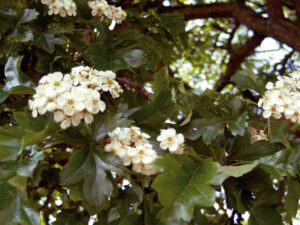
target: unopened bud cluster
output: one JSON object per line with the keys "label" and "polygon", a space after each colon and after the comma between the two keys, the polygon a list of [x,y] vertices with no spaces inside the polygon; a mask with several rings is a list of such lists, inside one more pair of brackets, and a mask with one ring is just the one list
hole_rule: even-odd
{"label": "unopened bud cluster", "polygon": [[92,11],[92,15],[95,16],[100,17],[105,16],[112,21],[112,23],[110,27],[110,29],[113,29],[115,25],[115,23],[121,23],[125,20],[126,16],[126,12],[120,7],[116,7],[107,3],[107,1],[103,0],[97,0],[93,1],[89,1],[88,4]]}
{"label": "unopened bud cluster", "polygon": [[259,132],[258,132],[255,130],[251,130],[251,143],[253,143],[260,140],[268,140],[268,138],[264,131],[263,130],[259,130]]}
{"label": "unopened bud cluster", "polygon": [[[110,138],[110,142],[105,146],[105,151],[110,152],[116,155],[122,159],[124,165],[127,166],[132,165],[132,169],[136,172],[141,173],[145,175],[154,175],[162,171],[153,165],[152,164],[158,157],[157,153],[152,146],[148,140],[150,137],[149,135],[141,131],[138,127],[133,126],[129,128],[116,128],[115,133],[114,131]],[[182,154],[184,149],[183,144],[184,139],[182,134],[177,135],[175,130],[174,129],[168,129],[164,131],[163,129],[160,135],[162,140],[161,144],[165,149],[169,148],[170,152]],[[169,137],[173,137],[173,141],[164,139]],[[164,133],[168,130],[167,134]],[[175,134],[174,135],[173,131],[174,130]]]}
{"label": "unopened bud cluster", "polygon": [[72,0],[41,0],[42,3],[48,5],[48,13],[49,15],[58,14],[62,17],[71,16],[76,16],[77,12],[76,9],[76,5],[74,1]]}
{"label": "unopened bud cluster", "polygon": [[300,103],[299,105],[300,97],[300,71],[296,71],[298,72],[294,72],[288,76],[278,76],[276,83],[268,82],[266,86],[267,91],[265,92],[263,98],[259,99],[258,106],[263,108],[263,117],[266,118],[274,117],[276,119],[280,119],[284,115],[286,119],[288,119],[295,123],[300,121]]}
{"label": "unopened bud cluster", "polygon": [[104,111],[107,105],[99,98],[101,97],[99,91],[109,91],[113,98],[119,97],[119,94],[122,93],[122,89],[115,80],[115,73],[111,71],[99,71],[86,66],[73,67],[70,74],[65,75],[60,72],[51,73],[43,77],[39,82],[32,100],[29,100],[29,107],[32,112],[33,117],[35,117],[39,114],[42,115],[48,112],[52,113],[56,122],[60,123],[62,129],[65,129],[71,126],[78,126],[82,119],[88,124],[93,122],[93,115]]}

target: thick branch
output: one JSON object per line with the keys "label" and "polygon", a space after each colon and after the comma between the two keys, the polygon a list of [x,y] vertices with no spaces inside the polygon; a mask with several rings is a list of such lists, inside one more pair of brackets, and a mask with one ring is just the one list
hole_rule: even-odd
{"label": "thick branch", "polygon": [[282,9],[281,0],[265,0],[266,4],[268,8],[268,10],[270,17],[274,19],[275,20],[279,19],[280,18],[284,18],[283,12]]}
{"label": "thick branch", "polygon": [[275,22],[273,19],[266,19],[262,17],[256,13],[250,8],[242,4],[236,3],[216,3],[214,4],[205,4],[194,6],[170,7],[161,7],[160,10],[162,12],[175,12],[182,13],[187,21],[188,20],[206,18],[227,18],[225,17],[235,18],[239,23],[243,24],[256,33],[263,36],[267,36],[272,37],[282,43],[284,43],[290,46],[297,51],[300,52],[300,44],[299,40],[300,34],[300,28],[291,22],[285,19],[281,19]]}
{"label": "thick branch", "polygon": [[151,97],[151,93],[150,93],[143,87],[144,86],[140,84],[130,80],[125,77],[117,77],[116,80],[120,83],[124,84],[130,87],[135,89],[144,96],[145,99],[149,101],[152,101]]}
{"label": "thick branch", "polygon": [[221,76],[215,87],[216,92],[217,91],[221,91],[230,81],[230,79],[236,72],[240,67],[241,63],[245,60],[245,58],[251,55],[254,51],[256,47],[260,45],[264,38],[263,36],[256,34],[252,37],[243,45],[239,49],[232,53],[225,73],[223,76]]}

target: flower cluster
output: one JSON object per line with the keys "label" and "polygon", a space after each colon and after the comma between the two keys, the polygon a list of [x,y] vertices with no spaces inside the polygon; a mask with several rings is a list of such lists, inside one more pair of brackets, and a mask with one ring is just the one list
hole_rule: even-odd
{"label": "flower cluster", "polygon": [[298,103],[300,99],[300,71],[296,71],[298,72],[294,72],[288,76],[279,76],[275,84],[269,81],[266,85],[267,92],[265,92],[263,98],[259,99],[258,106],[263,108],[263,117],[266,118],[274,117],[276,119],[280,119],[284,115],[286,119],[288,119],[295,123],[300,121],[300,106]]}
{"label": "flower cluster", "polygon": [[172,153],[179,154],[183,154],[184,150],[184,137],[182,133],[177,134],[175,129],[171,128],[167,128],[169,129],[162,129],[160,134],[157,138],[157,139],[160,143],[160,146],[163,150],[170,149],[168,150]]}
{"label": "flower cluster", "polygon": [[150,137],[148,134],[144,133],[137,127],[134,126],[129,128],[117,128],[116,130],[110,138],[110,143],[105,146],[105,151],[113,153],[122,159],[124,165],[127,166],[132,165],[132,169],[137,172],[147,175],[153,175],[159,173],[160,171],[158,168],[152,165],[152,162],[156,160],[158,156],[152,145],[150,144],[148,140]]}
{"label": "flower cluster", "polygon": [[126,12],[120,7],[116,7],[112,5],[109,5],[106,0],[97,0],[93,1],[89,1],[88,4],[92,11],[92,15],[95,16],[102,17],[103,15],[107,17],[108,19],[112,20],[112,25],[111,23],[110,29],[113,29],[116,23],[116,22],[121,23],[125,20],[126,16]]}
{"label": "flower cluster", "polygon": [[49,8],[48,13],[49,15],[58,14],[62,17],[71,16],[76,16],[77,12],[76,9],[76,5],[73,0],[41,0],[42,3],[48,5]]}
{"label": "flower cluster", "polygon": [[61,72],[55,72],[42,77],[36,90],[36,94],[34,95],[32,100],[29,100],[29,107],[32,112],[33,117],[35,117],[39,114],[42,115],[48,112],[52,113],[56,122],[61,123],[61,128],[66,129],[72,125],[77,127],[83,118],[86,124],[93,122],[93,115],[104,111],[107,105],[99,98],[101,97],[99,91],[109,91],[113,98],[119,97],[119,94],[122,93],[122,89],[115,80],[115,73],[111,71],[107,71],[105,72],[96,70],[86,66],[79,66],[73,68],[70,74],[63,75]]}

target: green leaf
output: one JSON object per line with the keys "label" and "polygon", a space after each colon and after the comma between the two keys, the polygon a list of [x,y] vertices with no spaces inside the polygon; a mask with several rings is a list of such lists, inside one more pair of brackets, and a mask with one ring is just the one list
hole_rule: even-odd
{"label": "green leaf", "polygon": [[134,68],[137,68],[141,66],[145,62],[144,53],[141,49],[132,49],[125,51],[123,48],[122,50],[123,52],[122,57],[128,65]]}
{"label": "green leaf", "polygon": [[42,151],[38,152],[38,151],[33,150],[32,155],[33,156],[20,164],[18,169],[17,170],[17,174],[24,177],[32,177],[33,175],[33,173],[38,164],[39,161],[42,160],[43,160],[43,156],[44,152]]}
{"label": "green leaf", "polygon": [[165,66],[164,67],[154,74],[154,78],[153,87],[155,93],[157,94],[161,91],[165,89],[168,89],[169,85],[169,79],[168,68],[169,67]]}
{"label": "green leaf", "polygon": [[20,24],[26,23],[31,21],[37,18],[39,14],[40,13],[35,10],[37,9],[25,9],[22,16],[18,22]]}
{"label": "green leaf", "polygon": [[93,61],[94,67],[99,70],[110,70],[117,71],[121,69],[128,69],[128,66],[126,62],[122,57],[122,55],[119,55],[118,52],[114,52],[113,50],[102,44],[96,43],[98,44],[91,44],[87,50],[87,54]]}
{"label": "green leaf", "polygon": [[5,162],[0,162],[0,182],[7,180],[11,178],[16,175],[16,172],[18,168],[18,162],[14,161],[9,161]]}
{"label": "green leaf", "polygon": [[285,206],[286,208],[286,219],[287,221],[291,221],[292,217],[294,217],[298,214],[297,213],[299,207],[300,191],[300,184],[297,180],[290,176],[288,179],[288,188],[287,193]]}
{"label": "green leaf", "polygon": [[263,140],[256,141],[252,145],[250,139],[251,138],[251,134],[248,128],[244,136],[237,136],[235,142],[231,151],[231,159],[234,160],[255,160],[264,156],[272,155],[273,154],[279,151],[284,149],[284,146],[278,143],[271,143],[267,141]]}
{"label": "green leaf", "polygon": [[73,154],[68,164],[66,165],[61,173],[60,179],[60,183],[67,186],[70,185],[77,184],[83,181],[83,185],[77,186],[75,197],[85,201],[91,209],[98,211],[102,206],[107,199],[112,193],[113,187],[111,182],[106,176],[105,168],[103,166],[105,163],[100,159],[98,155],[93,152],[89,152],[87,147],[74,153]]}
{"label": "green leaf", "polygon": [[248,118],[248,112],[243,112],[239,117],[233,120],[226,120],[227,123],[233,135],[244,135],[245,131],[246,123]]}
{"label": "green leaf", "polygon": [[185,25],[183,19],[183,15],[179,13],[164,13],[160,15],[161,21],[166,30],[175,38],[181,33],[185,31]]}
{"label": "green leaf", "polygon": [[5,225],[20,225],[18,224],[27,225],[40,225],[40,217],[39,213],[34,210],[23,198],[23,194],[14,187],[6,183],[2,183],[0,186],[0,224]]}
{"label": "green leaf", "polygon": [[89,218],[85,213],[81,212],[77,212],[77,210],[73,209],[64,209],[59,213],[57,214],[56,221],[52,224],[55,225],[77,225],[88,224],[89,220]]}
{"label": "green leaf", "polygon": [[15,57],[9,57],[6,64],[5,65],[5,75],[6,79],[5,86],[3,90],[7,92],[11,91],[12,89],[13,88],[20,85],[30,87],[28,86],[32,86],[32,83],[29,77],[20,70],[20,67],[23,57],[19,56]]}
{"label": "green leaf", "polygon": [[10,94],[19,94],[17,95],[24,94],[31,94],[31,95],[35,93],[35,89],[33,89],[33,88],[21,85],[17,85],[19,86],[12,87],[10,91]]}
{"label": "green leaf", "polygon": [[88,152],[86,148],[84,148],[73,153],[69,161],[64,168],[60,175],[60,183],[63,185],[69,185],[74,184],[79,182],[84,178],[86,169],[87,160]]}
{"label": "green leaf", "polygon": [[258,164],[259,163],[255,162],[254,163],[238,166],[222,166],[221,168],[224,174],[228,175],[229,176],[235,177],[239,177],[249,172],[255,168]]}
{"label": "green leaf", "polygon": [[206,145],[210,144],[213,139],[218,135],[218,131],[220,128],[220,124],[221,126],[222,119],[217,118],[213,118],[209,119],[205,118],[206,119],[195,119],[190,122],[188,126],[187,130],[185,134],[185,138],[192,140],[197,140],[201,135],[203,139],[203,141]]}
{"label": "green leaf", "polygon": [[22,150],[22,147],[23,143],[22,138],[24,134],[24,129],[16,127],[0,127],[0,161],[4,161],[13,160],[17,159],[18,156]]}
{"label": "green leaf", "polygon": [[237,86],[239,88],[243,90],[250,89],[252,89],[261,94],[264,92],[264,87],[262,83],[257,79],[257,75],[252,72],[253,71],[247,70],[241,70],[243,71],[238,71],[231,79],[232,83],[233,81]]}
{"label": "green leaf", "polygon": [[272,142],[280,142],[285,140],[289,140],[292,134],[291,129],[287,124],[282,121],[281,122],[277,121],[273,121],[271,125],[271,138]]}
{"label": "green leaf", "polygon": [[34,42],[36,45],[40,45],[44,50],[51,54],[53,54],[55,50],[55,45],[60,45],[64,44],[64,40],[60,38],[54,36],[56,35],[55,31],[48,31],[43,33],[42,33],[38,35],[38,36]]}
{"label": "green leaf", "polygon": [[138,123],[142,124],[146,124],[150,126],[155,126],[158,124],[160,124],[170,117],[173,112],[174,104],[172,101],[171,97],[171,93],[166,89],[164,89],[157,95],[153,102],[150,103],[143,107],[132,115],[132,118]]}
{"label": "green leaf", "polygon": [[9,93],[1,89],[0,90],[0,104],[4,102],[7,98],[9,94]]}
{"label": "green leaf", "polygon": [[133,121],[126,118],[123,118],[123,112],[118,112],[115,114],[112,112],[107,111],[104,113],[100,114],[95,117],[95,120],[93,124],[93,135],[95,140],[98,141],[105,137],[109,132],[113,131],[116,127],[120,127],[127,126],[133,123]]}
{"label": "green leaf", "polygon": [[13,38],[17,40],[18,41],[23,42],[27,42],[33,40],[33,33],[30,27],[26,26],[17,26],[13,31],[11,35],[11,38]]}
{"label": "green leaf", "polygon": [[256,208],[251,214],[248,223],[248,225],[271,225],[269,224],[276,225],[281,225],[283,224],[282,221],[280,214],[279,214],[274,210],[267,208]]}
{"label": "green leaf", "polygon": [[58,127],[57,124],[52,123],[48,123],[45,128],[41,131],[37,133],[29,131],[26,132],[26,135],[23,136],[23,147],[27,147],[26,146],[38,144],[43,142],[44,140],[45,139],[54,134],[58,131]]}
{"label": "green leaf", "polygon": [[17,175],[13,177],[6,182],[15,187],[24,193],[26,193],[27,182],[27,178],[22,176]]}
{"label": "green leaf", "polygon": [[165,207],[158,213],[157,217],[161,219],[166,219],[171,216],[177,219],[182,219],[186,221],[190,221],[193,214],[193,210],[196,205],[200,205],[205,207],[214,205],[215,199],[215,190],[210,186],[213,185],[221,184],[226,176],[220,172],[220,166],[210,160],[205,160],[202,165],[197,164],[189,158],[185,156],[178,156],[168,155],[157,160],[155,164],[165,170],[166,172],[157,176],[152,185],[152,186],[158,193],[159,200]]}
{"label": "green leaf", "polygon": [[107,198],[109,196],[112,194],[113,187],[111,182],[106,177],[106,173],[103,168],[102,165],[102,160],[95,154],[93,154],[93,162],[90,160],[88,161],[87,168],[85,172],[86,174],[83,186],[83,194],[85,199],[93,206],[97,208],[100,208]]}
{"label": "green leaf", "polygon": [[13,112],[13,116],[17,123],[25,128],[30,130],[34,132],[39,132],[43,130],[46,126],[46,122],[45,118],[41,117],[33,118],[31,114],[27,112]]}

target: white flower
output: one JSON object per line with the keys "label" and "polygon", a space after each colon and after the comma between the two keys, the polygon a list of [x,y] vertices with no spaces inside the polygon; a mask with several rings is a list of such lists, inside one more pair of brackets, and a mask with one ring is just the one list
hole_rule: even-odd
{"label": "white flower", "polygon": [[61,17],[64,17],[68,15],[71,16],[75,16],[76,14],[76,5],[73,0],[41,0],[42,4],[44,4],[48,5],[49,8],[48,13],[50,15],[56,14],[60,14]]}
{"label": "white flower", "polygon": [[91,13],[93,16],[102,17],[104,14],[108,19],[112,20],[112,22],[110,26],[110,29],[113,29],[116,23],[116,22],[121,23],[125,20],[126,16],[126,12],[120,7],[116,7],[107,3],[107,1],[103,0],[97,0],[95,1],[89,1],[88,4],[91,9]]}
{"label": "white flower", "polygon": [[169,148],[170,151],[176,151],[178,147],[178,144],[176,138],[177,138],[176,131],[176,130],[172,128],[167,128],[169,129],[162,129],[160,134],[157,138],[158,141],[160,141],[160,147],[165,150]]}
{"label": "white flower", "polygon": [[159,157],[158,156],[152,145],[146,140],[150,137],[148,134],[144,133],[137,127],[133,127],[127,128],[116,128],[114,132],[110,138],[110,142],[105,147],[105,151],[110,152],[118,156],[123,161],[123,165],[128,166],[132,164],[134,171],[142,173],[146,175],[150,175],[158,173],[159,170],[155,167],[150,164]]}
{"label": "white flower", "polygon": [[[33,99],[28,101],[29,108],[32,112],[32,114],[35,118],[38,114],[42,115],[48,112],[52,113],[54,121],[61,123],[61,127],[65,129],[71,126],[78,126],[82,119],[88,124],[92,123],[94,119],[93,114],[105,111],[106,105],[102,100],[99,91],[101,88],[102,81],[101,74],[106,74],[106,77],[111,77],[115,78],[115,73],[111,71],[102,72],[86,66],[73,67],[70,74],[63,75],[61,72],[57,72],[51,73],[43,77],[39,82],[39,84],[36,88],[36,94],[33,95]],[[111,81],[117,86],[119,84],[114,80]],[[117,94],[118,95],[122,90],[121,88]],[[65,3],[70,0],[65,0],[64,5]]]}
{"label": "white flower", "polygon": [[161,172],[161,170],[153,165],[151,164],[146,164],[140,163],[138,164],[133,164],[132,169],[134,171],[138,173],[141,173],[148,176],[155,175]]}
{"label": "white flower", "polygon": [[265,93],[263,97],[259,101],[257,106],[262,107],[263,111],[263,117],[266,118],[274,117],[275,119],[279,119],[284,115],[286,119],[288,119],[294,122],[299,122],[299,119],[300,107],[297,106],[297,102],[299,102],[300,98],[299,88],[300,86],[300,72],[296,71],[288,76],[278,76],[275,85],[270,82],[267,83],[266,88],[268,89]]}

